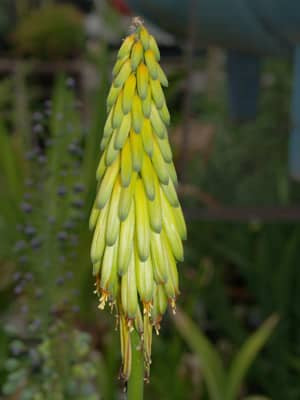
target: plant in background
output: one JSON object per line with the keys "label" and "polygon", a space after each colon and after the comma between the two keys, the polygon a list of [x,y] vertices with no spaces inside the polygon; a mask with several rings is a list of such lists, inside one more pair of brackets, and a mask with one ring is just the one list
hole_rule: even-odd
{"label": "plant in background", "polygon": [[[246,336],[249,329],[255,329],[269,313],[277,313],[280,317],[280,323],[269,341],[262,355],[255,363],[255,367],[251,369],[248,381],[249,387],[257,387],[272,399],[279,399],[294,400],[300,396],[300,389],[298,382],[300,356],[299,349],[299,339],[300,315],[297,306],[300,300],[299,293],[299,259],[300,231],[298,223],[272,223],[260,224],[256,223],[247,224],[220,224],[211,231],[206,229],[205,239],[201,241],[201,246],[211,259],[214,265],[218,265],[211,280],[201,292],[201,296],[206,305],[208,315],[213,315],[216,333],[220,336],[226,337],[237,348]],[[199,243],[199,234],[194,229],[194,243]],[[189,245],[193,242],[190,234]],[[195,287],[198,293],[200,289]],[[194,224],[196,228],[200,225]]]}
{"label": "plant in background", "polygon": [[68,398],[79,400],[98,400],[100,390],[98,383],[98,374],[101,368],[101,360],[98,353],[92,350],[91,336],[87,333],[78,330],[60,320],[56,320],[49,328],[47,333],[39,338],[33,330],[21,335],[15,330],[9,330],[8,334],[12,339],[10,345],[10,354],[4,365],[8,373],[7,379],[2,389],[3,395],[17,395],[21,393],[19,400],[64,400]]}
{"label": "plant in background", "polygon": [[13,36],[14,41],[17,51],[23,55],[28,55],[44,59],[61,59],[76,55],[82,51],[84,43],[84,31],[81,14],[76,8],[70,5],[62,5],[54,4],[42,6],[37,10],[33,11],[21,21]]}
{"label": "plant in background", "polygon": [[[175,189],[177,179],[166,129],[170,118],[161,85],[168,86],[167,78],[159,65],[160,53],[155,40],[147,31],[138,18],[134,20],[134,31],[124,41],[118,53],[118,58],[113,70],[113,82],[108,95],[107,103],[108,113],[101,145],[102,154],[97,171],[98,186],[96,199],[90,216],[90,228],[94,230],[91,252],[94,274],[96,278],[96,291],[100,298],[99,308],[103,309],[107,303],[116,310],[120,331],[123,363],[122,376],[126,380],[131,376],[139,387],[138,379],[142,380],[143,376],[137,376],[137,363],[140,368],[144,361],[147,379],[151,360],[152,326],[159,332],[161,318],[169,303],[175,313],[175,299],[179,293],[176,262],[183,260],[182,240],[186,239],[186,227]],[[129,382],[128,394],[130,399],[131,390],[138,392]]]}
{"label": "plant in background", "polygon": [[[74,268],[75,259],[78,260],[81,254],[78,237],[87,230],[80,229],[86,220],[85,207],[86,192],[82,182],[81,174],[87,175],[82,165],[83,151],[81,145],[83,137],[76,102],[72,88],[73,79],[60,77],[56,83],[52,99],[45,102],[45,108],[33,114],[33,145],[24,155],[23,164],[13,157],[12,138],[6,134],[3,126],[0,132],[0,141],[2,145],[3,182],[7,184],[7,204],[2,200],[1,204],[5,205],[5,216],[9,222],[10,214],[17,214],[16,221],[11,228],[15,231],[17,225],[18,237],[14,247],[14,254],[17,268],[12,276],[15,299],[4,321],[6,335],[10,341],[8,358],[5,364],[7,377],[2,389],[3,394],[8,395],[20,393],[20,399],[49,400],[63,400],[70,397],[77,399],[99,399],[99,383],[103,380],[98,377],[102,372],[100,354],[92,349],[90,335],[74,327],[80,310],[79,290],[74,288],[80,277],[80,268]],[[22,178],[17,174],[21,164],[23,171]],[[9,213],[9,204],[14,212]]]}
{"label": "plant in background", "polygon": [[8,32],[11,30],[11,26],[13,25],[14,16],[13,15],[13,8],[14,8],[11,1],[7,0],[2,0],[0,6],[0,46],[2,47],[5,42],[6,41]]}
{"label": "plant in background", "polygon": [[[181,310],[177,314],[174,320],[178,330],[187,343],[199,358],[202,367],[204,379],[208,390],[210,400],[235,400],[240,398],[240,392],[243,381],[250,366],[261,349],[270,336],[278,321],[278,318],[275,314],[268,318],[256,332],[251,335],[241,347],[232,362],[227,371],[224,367],[220,356],[211,343],[207,338]],[[268,400],[268,398],[261,396],[249,396],[244,398],[246,400]]]}

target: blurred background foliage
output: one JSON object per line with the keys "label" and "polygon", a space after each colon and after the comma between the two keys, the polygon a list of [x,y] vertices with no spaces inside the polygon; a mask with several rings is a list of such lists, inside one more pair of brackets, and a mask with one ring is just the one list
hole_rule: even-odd
{"label": "blurred background foliage", "polygon": [[[94,295],[89,256],[90,237],[87,221],[95,189],[95,172],[99,157],[99,146],[106,113],[105,103],[115,51],[130,21],[122,18],[104,1],[68,2],[20,0],[0,3],[0,246],[1,279],[0,284],[0,376],[1,398],[22,400],[99,399],[124,399],[124,385],[117,379],[120,362],[118,335],[114,330],[114,316],[97,311],[97,300]],[[298,270],[300,254],[300,228],[298,223],[267,223],[257,220],[239,222],[209,221],[187,214],[189,234],[185,249],[185,262],[180,266],[181,290],[178,314],[165,317],[159,337],[155,337],[150,382],[146,387],[145,398],[218,400],[251,399],[296,400],[300,398],[300,276]],[[170,81],[166,94],[172,117],[170,136],[179,172],[184,168],[184,179],[179,188],[185,210],[221,206],[267,206],[297,204],[300,198],[299,183],[290,180],[287,171],[287,150],[291,77],[291,61],[271,59],[264,64],[260,110],[256,120],[243,123],[232,122],[228,116],[223,52],[212,48],[195,58],[188,156],[184,165],[180,161],[180,146],[186,121],[182,106],[186,76],[181,49],[164,35],[157,35],[162,49],[162,62]]]}
{"label": "blurred background foliage", "polygon": [[23,20],[18,26],[14,34],[13,39],[15,43],[17,52],[23,55],[29,55],[45,59],[59,59],[68,57],[78,55],[83,48],[84,40],[84,33],[81,14],[76,8],[70,5],[49,5],[33,11],[27,16],[23,18]]}

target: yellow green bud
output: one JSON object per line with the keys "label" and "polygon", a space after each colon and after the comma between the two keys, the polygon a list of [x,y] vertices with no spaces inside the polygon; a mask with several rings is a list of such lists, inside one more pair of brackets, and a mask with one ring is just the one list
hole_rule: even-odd
{"label": "yellow green bud", "polygon": [[166,76],[159,64],[160,55],[156,40],[137,19],[134,32],[122,42],[113,71],[113,81],[107,97],[107,118],[103,131],[100,161],[96,172],[97,186],[97,193],[89,221],[90,229],[94,229],[91,247],[91,258],[93,265],[93,273],[96,279],[96,291],[99,296],[99,308],[103,309],[107,301],[115,309],[119,324],[122,360],[122,377],[126,380],[130,376],[132,355],[131,340],[131,333],[134,329],[140,337],[140,346],[144,356],[146,374],[148,377],[151,361],[152,330],[159,332],[160,322],[169,303],[175,312],[175,302],[179,292],[178,274],[176,262],[183,260],[183,249],[182,240],[186,239],[186,226],[175,188],[177,178],[166,127],[170,122],[170,116],[162,86],[169,85]]}

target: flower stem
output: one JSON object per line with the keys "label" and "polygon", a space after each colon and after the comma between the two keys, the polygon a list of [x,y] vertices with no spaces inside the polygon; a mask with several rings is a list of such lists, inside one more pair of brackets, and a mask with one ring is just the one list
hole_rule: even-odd
{"label": "flower stem", "polygon": [[127,392],[127,400],[143,400],[144,382],[144,365],[143,352],[139,349],[140,343],[140,339],[138,333],[134,330],[131,334],[132,358],[132,364],[130,377],[128,381]]}

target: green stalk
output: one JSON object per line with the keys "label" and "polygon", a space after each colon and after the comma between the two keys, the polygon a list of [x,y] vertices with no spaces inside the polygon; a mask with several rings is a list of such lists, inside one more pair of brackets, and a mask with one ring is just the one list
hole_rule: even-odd
{"label": "green stalk", "polygon": [[139,349],[140,343],[140,339],[138,333],[134,330],[131,334],[132,358],[132,365],[130,377],[128,381],[127,392],[127,400],[143,400],[144,382],[144,365],[143,352]]}

